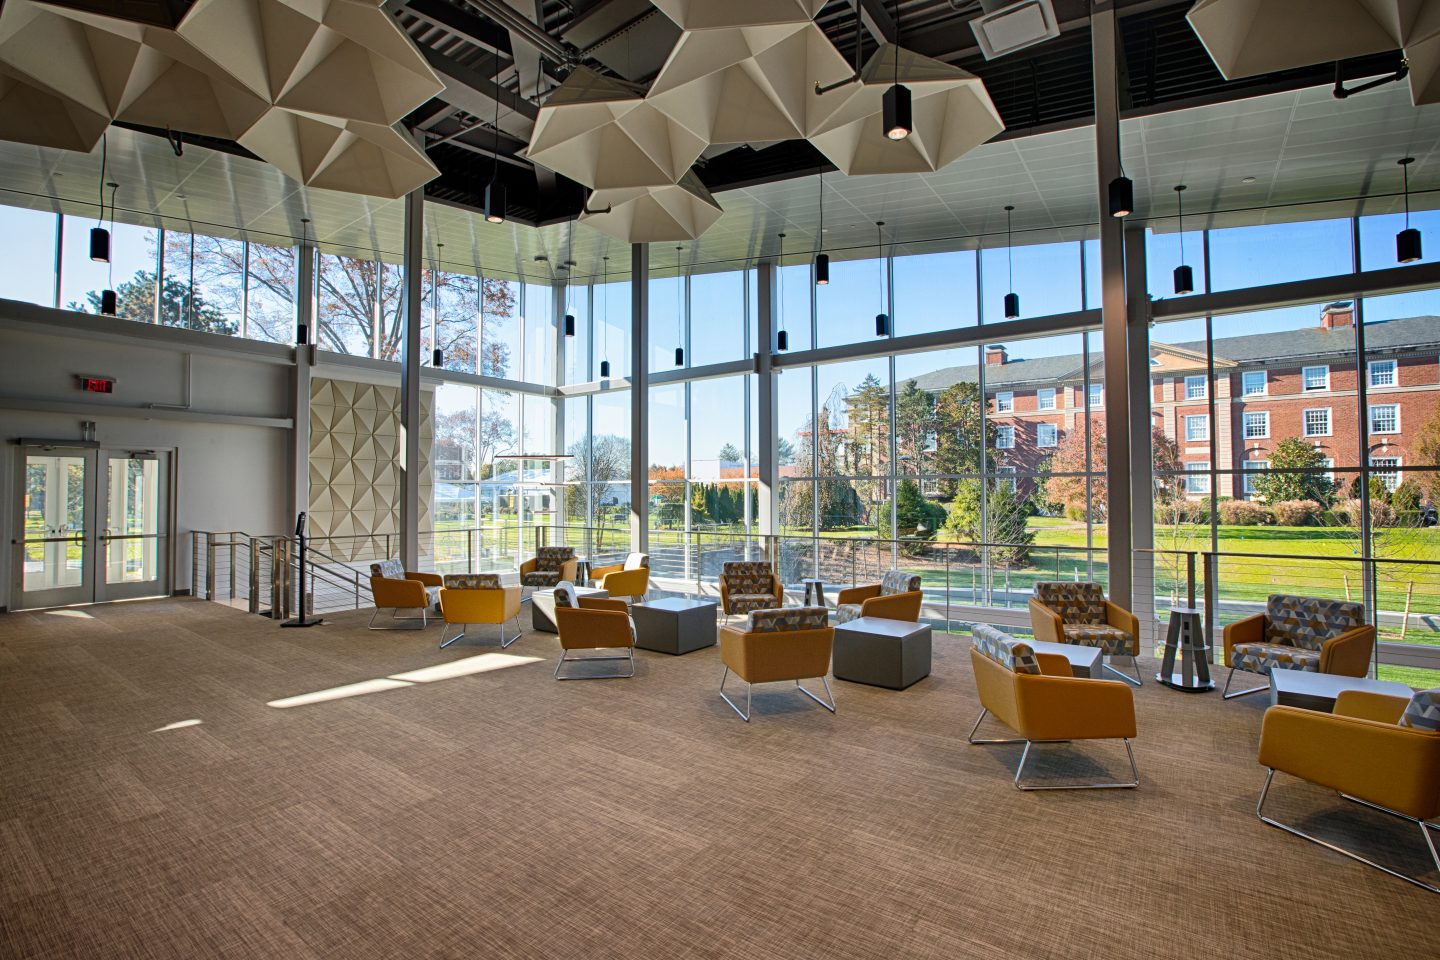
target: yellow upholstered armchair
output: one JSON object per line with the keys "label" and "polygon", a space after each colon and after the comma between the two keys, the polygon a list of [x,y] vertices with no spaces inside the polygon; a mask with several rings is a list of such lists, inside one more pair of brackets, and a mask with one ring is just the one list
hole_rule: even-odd
{"label": "yellow upholstered armchair", "polygon": [[[720,629],[721,659],[725,666],[719,694],[747,723],[751,718],[751,688],[757,683],[794,681],[797,689],[832,713],[837,709],[827,680],[834,643],[834,628],[828,624],[828,610],[823,607],[800,607],[796,608],[753,610],[743,625],[726,625]],[[746,682],[746,707],[743,712],[725,692],[725,682],[732,671]],[[821,699],[802,686],[800,680],[820,678],[829,702]]]}
{"label": "yellow upholstered armchair", "polygon": [[628,598],[632,600],[642,600],[648,591],[649,583],[649,556],[643,553],[630,553],[623,564],[610,565],[595,568],[590,574],[597,588],[605,590],[611,599]]}
{"label": "yellow upholstered armchair", "polygon": [[[445,574],[440,592],[440,607],[445,624],[442,628],[440,648],[445,648],[466,636],[465,627],[471,624],[495,624],[501,648],[509,647],[523,635],[519,623],[522,589],[519,585],[508,587],[503,586],[497,573],[479,574]],[[504,628],[505,621],[514,621],[515,633],[507,638]],[[445,635],[453,624],[461,630],[447,640]]]}
{"label": "yellow upholstered armchair", "polygon": [[1364,623],[1364,607],[1360,603],[1278,594],[1269,596],[1265,611],[1225,626],[1223,633],[1224,663],[1231,668],[1223,693],[1225,700],[1267,690],[1268,684],[1234,692],[1229,689],[1237,669],[1268,677],[1273,670],[1288,669],[1360,677],[1367,674],[1376,639],[1375,628]]}
{"label": "yellow upholstered armchair", "polygon": [[[555,621],[562,650],[554,675],[558,680],[626,678],[634,676],[634,654],[635,630],[625,601],[606,598],[578,597],[572,583],[564,581],[555,587]],[[584,675],[570,674],[562,676],[561,671],[566,663],[601,661],[628,660],[628,672],[614,672]],[[623,649],[625,653],[576,657],[569,656],[570,651],[585,650],[610,650]]]}
{"label": "yellow upholstered armchair", "polygon": [[[422,629],[428,625],[429,611],[438,609],[439,591],[443,582],[441,577],[435,574],[407,571],[400,560],[390,559],[370,565],[370,585],[375,608],[368,626],[373,630]],[[391,610],[391,625],[375,626],[376,619],[382,610]],[[401,610],[419,610],[420,616],[399,616]],[[395,624],[415,624],[412,626],[399,626]]]}
{"label": "yellow upholstered armchair", "polygon": [[[1093,582],[1036,582],[1033,595],[1028,604],[1034,637],[1037,641],[1073,644],[1101,648],[1107,660],[1103,666],[1120,679],[1135,686],[1142,684],[1136,659],[1139,652],[1139,622],[1135,615],[1107,599],[1100,585]],[[1112,666],[1107,659],[1116,656],[1129,658],[1135,671],[1133,678]]]}
{"label": "yellow upholstered armchair", "polygon": [[769,563],[762,561],[728,561],[723,564],[722,572],[719,577],[719,588],[723,613],[727,616],[765,609],[779,608],[783,606],[783,591],[779,580]]}
{"label": "yellow upholstered armchair", "polygon": [[837,599],[835,622],[841,624],[863,617],[874,617],[907,622],[918,622],[921,606],[920,576],[891,569],[884,574],[880,583],[853,587],[842,590]]}
{"label": "yellow upholstered armchair", "polygon": [[[986,624],[974,625],[971,660],[982,710],[968,737],[970,744],[983,745],[1025,743],[1013,783],[1022,790],[1135,788],[1140,782],[1130,741],[1137,733],[1132,691],[1125,685],[1115,681],[1073,677],[1066,657],[1054,654],[1035,653],[1033,648]],[[1121,739],[1125,745],[1132,773],[1131,781],[1066,784],[1024,784],[1021,779],[1031,747],[1034,743],[1082,740],[1087,739]],[[976,732],[989,713],[1020,734],[1016,739],[976,739]]]}
{"label": "yellow upholstered armchair", "polygon": [[535,557],[525,561],[519,566],[520,582],[523,588],[551,588],[563,581],[575,582],[578,564],[573,546],[543,546],[538,548]]}
{"label": "yellow upholstered armchair", "polygon": [[1440,877],[1440,855],[1430,831],[1440,827],[1426,822],[1440,816],[1440,692],[1440,688],[1417,692],[1411,700],[1354,690],[1339,693],[1332,714],[1286,706],[1271,706],[1264,715],[1258,761],[1269,770],[1255,810],[1261,821],[1438,894],[1440,886],[1398,872],[1265,815],[1264,806],[1277,770],[1338,792],[1342,796],[1417,824]]}

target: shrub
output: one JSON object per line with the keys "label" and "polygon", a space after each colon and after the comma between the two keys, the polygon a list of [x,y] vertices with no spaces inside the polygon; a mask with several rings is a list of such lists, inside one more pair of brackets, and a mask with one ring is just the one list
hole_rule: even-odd
{"label": "shrub", "polygon": [[1397,512],[1414,512],[1419,510],[1423,498],[1419,485],[1412,480],[1406,480],[1399,485],[1391,497],[1391,504]]}
{"label": "shrub", "polygon": [[1283,526],[1306,526],[1315,524],[1319,519],[1323,509],[1320,503],[1312,500],[1295,500],[1280,502],[1271,507],[1276,524]]}
{"label": "shrub", "polygon": [[1227,525],[1242,526],[1253,526],[1271,523],[1274,519],[1270,511],[1260,504],[1249,501],[1227,501],[1219,504],[1219,511],[1221,522]]}
{"label": "shrub", "polygon": [[[1390,504],[1381,499],[1372,497],[1370,504],[1370,520],[1372,527],[1394,527],[1397,522],[1396,512]],[[1362,500],[1357,499],[1345,501],[1344,508],[1352,523],[1357,525],[1363,512]]]}

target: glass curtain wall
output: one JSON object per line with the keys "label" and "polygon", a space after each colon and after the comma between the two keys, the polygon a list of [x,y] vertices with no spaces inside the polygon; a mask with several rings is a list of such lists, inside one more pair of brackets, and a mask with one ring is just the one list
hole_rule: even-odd
{"label": "glass curtain wall", "polygon": [[[1360,285],[1347,299],[1171,321],[1152,328],[1150,356],[1155,488],[1156,601],[1161,607],[1183,601],[1186,552],[1213,551],[1217,623],[1231,622],[1262,608],[1268,594],[1285,592],[1362,602],[1374,617],[1381,641],[1440,645],[1440,635],[1416,612],[1440,606],[1440,533],[1435,514],[1440,488],[1440,290],[1371,296]],[[1394,267],[1397,216],[1380,216],[1213,229],[1186,235],[1187,260],[1196,268],[1196,289],[1224,290]],[[1147,240],[1151,294],[1168,297],[1171,271],[1179,263],[1178,240],[1152,231]],[[1440,672],[1380,664],[1380,675],[1431,685]],[[1422,214],[1434,230],[1440,217]]]}

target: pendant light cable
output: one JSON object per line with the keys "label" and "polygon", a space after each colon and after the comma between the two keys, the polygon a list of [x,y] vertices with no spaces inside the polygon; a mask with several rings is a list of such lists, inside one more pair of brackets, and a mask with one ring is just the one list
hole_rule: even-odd
{"label": "pendant light cable", "polygon": [[1012,214],[1014,209],[1014,205],[1008,205],[1004,208],[1007,214],[1007,259],[1009,292],[1014,293],[1013,272],[1013,243]]}
{"label": "pendant light cable", "polygon": [[[116,200],[119,184],[114,182],[106,184],[111,188],[110,209],[110,230],[113,237],[115,230],[115,224],[114,220],[115,216]],[[108,274],[107,285],[112,291],[114,288],[113,278],[114,264],[114,256],[112,255],[107,262]]]}
{"label": "pendant light cable", "polygon": [[1184,232],[1183,227],[1183,193],[1186,188],[1185,185],[1177,185],[1175,188],[1177,199],[1177,212],[1180,252],[1180,258],[1183,266],[1185,260]]}
{"label": "pendant light cable", "polygon": [[99,180],[99,214],[97,220],[97,226],[103,226],[105,215],[105,207],[104,194],[108,164],[108,132],[102,138],[102,165]]}
{"label": "pendant light cable", "polygon": [[[1404,198],[1405,228],[1410,229],[1410,209],[1408,195],[1408,169],[1410,162],[1410,158],[1400,161],[1402,167]],[[113,214],[113,200],[112,202],[112,216]]]}

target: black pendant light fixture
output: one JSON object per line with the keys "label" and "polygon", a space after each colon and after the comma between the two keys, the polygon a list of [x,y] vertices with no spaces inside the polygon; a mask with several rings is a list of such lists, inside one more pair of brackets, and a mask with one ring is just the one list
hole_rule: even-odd
{"label": "black pendant light fixture", "polygon": [[887,301],[885,285],[886,267],[883,251],[883,233],[884,221],[877,221],[877,262],[880,273],[880,285],[881,309],[875,318],[875,336],[880,337],[888,337],[890,333],[890,318],[887,311]]}
{"label": "black pendant light fixture", "polygon": [[485,190],[484,201],[484,214],[487,221],[494,224],[500,224],[506,221],[505,186],[498,179],[499,156],[498,152],[499,132],[498,122],[500,109],[500,102],[497,96],[494,125],[494,152],[492,156],[492,177]]}
{"label": "black pendant light fixture", "polygon": [[787,234],[781,231],[778,235],[779,243],[779,253],[776,266],[777,295],[775,299],[779,306],[777,310],[780,328],[776,335],[776,349],[782,352],[788,350],[788,333],[784,326],[783,270],[784,264],[784,241]]}
{"label": "black pendant light fixture", "polygon": [[[102,291],[101,296],[100,312],[102,315],[115,316],[118,310],[118,300],[113,281],[114,263],[107,258],[107,289]],[[114,215],[116,204],[116,194],[118,190],[118,183],[108,181],[106,185],[111,189],[110,212],[111,217],[110,226],[112,233],[114,228]]]}
{"label": "black pendant light fixture", "polygon": [[104,227],[105,211],[105,201],[104,194],[108,162],[108,133],[102,137],[102,164],[99,180],[99,213],[96,226],[90,231],[89,246],[89,254],[92,261],[102,263],[110,263],[110,232]]}
{"label": "black pendant light fixture", "polygon": [[1398,161],[1404,175],[1404,193],[1405,227],[1396,237],[1397,261],[1403,264],[1420,261],[1423,257],[1421,232],[1410,226],[1410,212],[1408,198],[1408,168],[1414,161],[1414,157],[1407,157]]}
{"label": "black pendant light fixture", "polygon": [[[311,221],[307,218],[302,218],[302,237],[301,254],[310,257],[313,266],[313,251],[309,243],[308,230]],[[303,346],[307,344],[309,339],[309,325],[303,322],[297,322],[296,333],[296,346]]]}
{"label": "black pendant light fixture", "polygon": [[565,264],[567,272],[566,283],[566,310],[563,317],[563,336],[573,338],[576,334],[576,319],[570,310],[571,294],[574,279],[573,236],[576,224],[576,218],[571,219],[567,241],[567,257]]}
{"label": "black pendant light fixture", "polygon": [[432,334],[435,343],[432,353],[432,368],[441,369],[444,364],[444,353],[438,342],[438,312],[440,265],[444,244],[438,242],[436,256],[432,266]]}
{"label": "black pendant light fixture", "polygon": [[[899,37],[899,0],[896,0],[894,19],[896,26],[896,37],[894,47],[895,67],[892,85],[884,94],[882,98],[883,129],[886,137],[892,141],[901,141],[909,136],[913,127],[912,95],[910,90],[898,81],[898,69],[900,56]],[[857,6],[857,18],[861,9]]]}
{"label": "black pendant light fixture", "polygon": [[814,262],[814,281],[816,285],[829,285],[829,257],[824,251],[824,239],[823,198],[824,194],[823,181],[823,168],[819,175],[819,199],[820,203],[819,220],[818,245],[821,251],[816,256]]}
{"label": "black pendant light fixture", "polygon": [[676,315],[677,327],[677,345],[674,352],[675,367],[683,367],[685,362],[685,355],[683,344],[685,288],[689,277],[682,278],[678,270],[682,247],[678,244],[675,248],[677,255],[677,305]]}
{"label": "black pendant light fixture", "polygon": [[1182,184],[1174,187],[1177,198],[1177,211],[1180,246],[1181,265],[1175,268],[1173,275],[1174,281],[1174,291],[1176,295],[1188,295],[1194,292],[1194,281],[1192,268],[1185,264],[1183,219],[1183,192],[1188,188]]}
{"label": "black pendant light fixture", "polygon": [[[1125,174],[1123,164],[1123,146],[1120,134],[1120,118],[1121,94],[1118,78],[1115,85],[1116,153],[1120,174],[1108,184],[1108,212],[1114,218],[1126,218],[1134,212],[1134,183]],[[1120,49],[1118,29],[1119,17],[1115,18],[1117,49]]]}
{"label": "black pendant light fixture", "polygon": [[602,322],[603,330],[602,354],[603,358],[600,367],[600,378],[604,380],[610,377],[611,367],[608,357],[608,286],[608,256],[602,258],[602,290],[604,292]]}
{"label": "black pendant light fixture", "polygon": [[1020,306],[1018,294],[1014,293],[1013,272],[1013,238],[1012,223],[1013,205],[1006,205],[1005,209],[1007,216],[1007,261],[1009,285],[1010,291],[1004,298],[1004,318],[1009,319],[1018,319],[1020,315]]}

